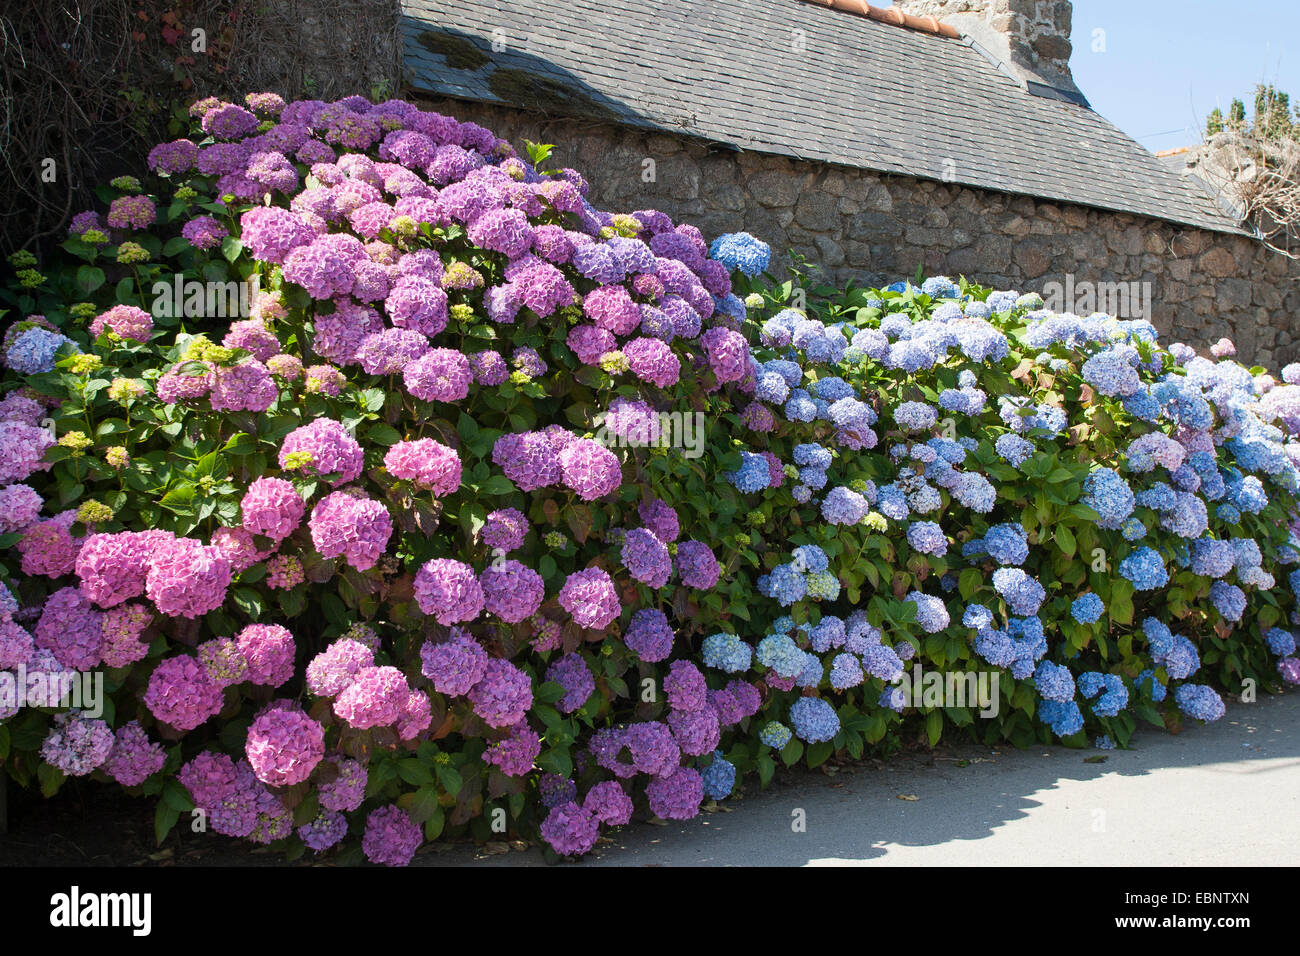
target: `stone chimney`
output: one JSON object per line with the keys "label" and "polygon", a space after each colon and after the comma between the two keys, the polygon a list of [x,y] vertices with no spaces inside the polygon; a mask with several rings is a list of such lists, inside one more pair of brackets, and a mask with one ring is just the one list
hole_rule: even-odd
{"label": "stone chimney", "polygon": [[1073,81],[1069,68],[1072,6],[1069,0],[894,0],[894,5],[909,14],[931,16],[954,27],[1033,92],[1049,95],[1054,91],[1068,99],[1085,102]]}

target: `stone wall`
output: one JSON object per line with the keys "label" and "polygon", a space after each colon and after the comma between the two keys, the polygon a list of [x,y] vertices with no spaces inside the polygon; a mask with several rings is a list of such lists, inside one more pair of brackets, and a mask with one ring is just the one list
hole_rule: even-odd
{"label": "stone wall", "polygon": [[776,253],[792,248],[823,268],[828,280],[882,285],[913,274],[921,264],[927,274],[964,275],[987,286],[1042,292],[1050,282],[1131,282],[1150,283],[1151,318],[1166,340],[1205,346],[1224,335],[1234,339],[1241,360],[1275,370],[1300,358],[1300,267],[1246,237],[1211,232],[1147,218],[854,169],[714,148],[694,139],[573,120],[549,120],[513,110],[438,98],[423,105],[489,127],[521,148],[523,139],[556,144],[551,162],[579,170],[590,182],[592,203],[615,212],[658,207],[676,219],[697,225],[708,237],[743,229],[770,243]]}

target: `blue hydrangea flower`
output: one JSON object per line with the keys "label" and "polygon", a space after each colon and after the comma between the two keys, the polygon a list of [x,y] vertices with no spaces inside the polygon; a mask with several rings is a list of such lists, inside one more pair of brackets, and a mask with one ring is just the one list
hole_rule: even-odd
{"label": "blue hydrangea flower", "polygon": [[1029,552],[1026,532],[1021,525],[1014,523],[1002,523],[989,528],[983,539],[986,553],[1001,565],[1021,565],[1027,559]]}
{"label": "blue hydrangea flower", "polygon": [[64,335],[40,326],[34,326],[21,334],[13,341],[6,354],[7,363],[15,371],[21,374],[37,374],[51,371],[58,360],[58,354],[61,348],[66,345],[71,346],[71,351],[80,352],[80,348]]}
{"label": "blue hydrangea flower", "polygon": [[786,746],[793,736],[789,728],[777,721],[769,721],[760,732],[760,741],[764,744],[775,749],[780,750]]}
{"label": "blue hydrangea flower", "polygon": [[815,544],[805,544],[795,548],[792,553],[792,564],[799,570],[806,572],[819,572],[826,571],[829,566],[829,560],[824,550]]}
{"label": "blue hydrangea flower", "polygon": [[725,474],[727,479],[739,492],[747,494],[763,490],[769,486],[771,476],[767,460],[761,455],[746,451],[741,451],[742,461],[740,468],[736,471]]}
{"label": "blue hydrangea flower", "polygon": [[701,772],[704,794],[707,798],[717,801],[724,799],[732,793],[736,779],[736,767],[725,759],[721,750],[716,750],[713,754],[711,764]]}
{"label": "blue hydrangea flower", "polygon": [[784,607],[788,607],[803,599],[807,591],[804,575],[791,565],[787,564],[775,567],[769,576],[768,596],[776,600]]}
{"label": "blue hydrangea flower", "polygon": [[1183,684],[1176,689],[1174,696],[1175,702],[1181,711],[1191,717],[1207,722],[1211,722],[1223,716],[1226,709],[1221,697],[1211,688],[1201,685]]}
{"label": "blue hydrangea flower", "polygon": [[941,556],[946,553],[948,546],[947,539],[941,527],[937,523],[929,521],[917,521],[910,524],[907,531],[907,538],[910,546],[919,553]]}
{"label": "blue hydrangea flower", "polygon": [[1101,616],[1105,609],[1102,601],[1095,593],[1089,592],[1074,600],[1071,605],[1070,613],[1077,622],[1085,624],[1095,623]]}
{"label": "blue hydrangea flower", "polygon": [[1214,581],[1210,589],[1210,600],[1225,620],[1234,622],[1240,621],[1246,606],[1246,596],[1240,587],[1221,581]]}
{"label": "blue hydrangea flower", "polygon": [[1068,667],[1043,660],[1034,671],[1035,686],[1040,696],[1046,700],[1064,702],[1073,700],[1075,693],[1075,681]]}
{"label": "blue hydrangea flower", "polygon": [[998,455],[1014,467],[1018,467],[1021,463],[1033,454],[1034,446],[1029,441],[1014,433],[1008,433],[999,437],[995,443],[995,449]]}
{"label": "blue hydrangea flower", "polygon": [[1106,717],[1116,716],[1128,702],[1128,691],[1119,675],[1090,671],[1080,675],[1077,682],[1078,690],[1086,700],[1101,695],[1091,707],[1096,716]]}
{"label": "blue hydrangea flower", "polygon": [[909,401],[898,404],[894,411],[894,419],[897,425],[906,431],[924,430],[933,427],[937,419],[937,413],[933,407],[923,402]]}
{"label": "blue hydrangea flower", "polygon": [[1160,554],[1150,547],[1145,546],[1138,549],[1120,562],[1119,571],[1120,575],[1131,582],[1137,591],[1154,590],[1168,583],[1169,577]]}
{"label": "blue hydrangea flower", "polygon": [[857,657],[848,653],[839,653],[832,661],[829,679],[831,686],[836,690],[844,690],[861,684],[865,678],[861,663]]}
{"label": "blue hydrangea flower", "polygon": [[1062,738],[1071,736],[1083,729],[1083,717],[1078,705],[1073,701],[1065,702],[1046,700],[1039,705],[1038,714],[1039,718],[1052,729],[1053,733]]}
{"label": "blue hydrangea flower", "polygon": [[759,642],[755,656],[760,664],[773,670],[780,676],[789,679],[796,678],[806,665],[805,652],[787,635],[767,635]]}
{"label": "blue hydrangea flower", "polygon": [[949,298],[956,298],[960,295],[959,286],[946,276],[934,276],[924,280],[921,289],[923,293],[934,299]]}
{"label": "blue hydrangea flower", "polygon": [[967,605],[961,622],[965,626],[980,630],[988,627],[992,624],[993,616],[990,610],[982,604],[974,603]]}
{"label": "blue hydrangea flower", "polygon": [[1020,615],[1035,615],[1046,596],[1045,590],[1041,584],[1022,569],[1002,567],[996,570],[992,578],[995,589],[1002,596],[1013,613]]}
{"label": "blue hydrangea flower", "polygon": [[789,716],[794,728],[794,734],[807,743],[815,743],[831,740],[840,731],[840,720],[832,706],[823,699],[812,697],[801,697],[791,706]]}
{"label": "blue hydrangea flower", "polygon": [[1133,511],[1136,501],[1134,493],[1126,481],[1114,469],[1101,467],[1093,470],[1085,480],[1081,502],[1098,513],[1097,525],[1103,529],[1116,530]]}
{"label": "blue hydrangea flower", "polygon": [[1144,684],[1149,682],[1150,686],[1150,695],[1153,702],[1159,702],[1163,701],[1166,695],[1166,686],[1156,678],[1153,670],[1149,669],[1145,669],[1139,675],[1135,682],[1135,687],[1140,690]]}
{"label": "blue hydrangea flower", "polygon": [[713,667],[729,673],[743,672],[749,668],[754,650],[734,634],[718,633],[706,637],[702,644],[701,656],[706,666]]}
{"label": "blue hydrangea flower", "polygon": [[745,232],[723,234],[718,237],[709,245],[709,257],[723,263],[729,270],[736,270],[751,278],[762,274],[769,266],[771,254],[770,245]]}
{"label": "blue hydrangea flower", "polygon": [[818,653],[823,653],[833,648],[844,646],[847,635],[845,623],[842,619],[833,615],[826,615],[815,625],[808,629],[809,642],[812,649]]}
{"label": "blue hydrangea flower", "polygon": [[1266,643],[1272,653],[1277,656],[1284,657],[1294,654],[1296,650],[1296,643],[1294,635],[1290,632],[1273,626],[1266,633]]}
{"label": "blue hydrangea flower", "polygon": [[936,633],[946,628],[950,622],[948,611],[942,599],[934,596],[924,594],[918,591],[912,591],[904,599],[917,605],[917,623],[928,633]]}

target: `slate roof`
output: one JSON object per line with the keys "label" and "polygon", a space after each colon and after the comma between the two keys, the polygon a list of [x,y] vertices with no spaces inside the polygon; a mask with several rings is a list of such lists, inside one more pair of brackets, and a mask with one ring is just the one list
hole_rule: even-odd
{"label": "slate roof", "polygon": [[792,0],[403,0],[404,59],[416,91],[690,135],[738,149],[862,168],[1143,215],[1218,231],[1239,232],[1238,224],[1210,198],[1089,108],[1031,94],[967,43]]}

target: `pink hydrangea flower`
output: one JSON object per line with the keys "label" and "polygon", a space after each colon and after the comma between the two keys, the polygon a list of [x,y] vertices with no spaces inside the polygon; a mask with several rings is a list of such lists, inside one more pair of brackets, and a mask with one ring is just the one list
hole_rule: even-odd
{"label": "pink hydrangea flower", "polygon": [[484,608],[484,595],[476,575],[469,565],[453,559],[433,559],[422,566],[416,574],[413,585],[416,602],[422,612],[434,616],[440,624],[449,625],[475,620]]}
{"label": "pink hydrangea flower", "polygon": [[425,401],[455,402],[467,397],[473,378],[473,371],[467,357],[459,351],[445,348],[434,348],[428,350],[403,368],[403,381],[408,391],[415,397]]}
{"label": "pink hydrangea flower", "polygon": [[241,630],[237,636],[239,647],[249,665],[248,680],[255,684],[278,687],[292,679],[294,671],[294,660],[296,648],[293,636],[287,629],[279,625],[250,624]]}
{"label": "pink hydrangea flower", "polygon": [[308,665],[306,673],[307,688],[315,695],[329,697],[337,696],[350,685],[360,670],[374,666],[374,651],[359,642],[348,638],[341,638],[315,657]]}
{"label": "pink hydrangea flower", "polygon": [[307,780],[324,755],[324,727],[294,706],[267,710],[255,719],[248,729],[245,746],[245,754],[258,780],[269,786],[279,787],[290,786]]}
{"label": "pink hydrangea flower", "polygon": [[412,481],[417,487],[431,491],[434,498],[444,497],[453,493],[460,487],[462,476],[462,466],[459,456],[455,450],[432,439],[425,438],[412,441],[401,441],[393,445],[384,456],[385,468],[396,478]]}
{"label": "pink hydrangea flower", "polygon": [[383,553],[393,530],[393,522],[388,510],[381,502],[345,491],[337,491],[327,496],[316,505],[308,522],[313,542],[318,552],[326,558],[342,557],[353,568],[363,571],[372,568]]}
{"label": "pink hydrangea flower", "polygon": [[540,574],[515,560],[507,560],[484,569],[479,579],[485,601],[485,609],[507,623],[515,624],[529,618],[537,611],[545,597],[545,584]]}
{"label": "pink hydrangea flower", "polygon": [[584,501],[592,501],[615,491],[621,483],[622,475],[621,464],[613,452],[591,439],[579,438],[567,444],[558,457],[564,484],[578,494]]}
{"label": "pink hydrangea flower", "polygon": [[286,537],[300,525],[305,511],[305,504],[291,482],[276,477],[260,477],[251,482],[241,501],[244,528],[253,534],[266,536],[278,541]]}
{"label": "pink hydrangea flower", "polygon": [[221,688],[211,681],[202,665],[192,656],[180,655],[162,661],[151,675],[143,698],[145,704],[156,719],[181,731],[192,730],[221,711],[224,697]]}
{"label": "pink hydrangea flower", "polygon": [[175,538],[158,542],[151,552],[144,591],[162,614],[193,619],[221,607],[232,579],[232,566],[229,558],[218,549],[191,538]]}
{"label": "pink hydrangea flower", "polygon": [[613,581],[605,570],[597,567],[577,571],[569,575],[558,596],[560,605],[572,615],[575,622],[584,628],[602,629],[610,625],[620,614],[621,606]]}
{"label": "pink hydrangea flower", "polygon": [[91,323],[90,328],[91,334],[97,337],[107,331],[115,332],[120,338],[132,340],[143,343],[148,342],[153,329],[153,319],[149,313],[137,307],[119,304],[98,315]]}
{"label": "pink hydrangea flower", "polygon": [[101,662],[103,642],[101,615],[76,587],[65,587],[56,591],[47,599],[34,632],[36,646],[52,651],[60,664],[79,670],[89,670]]}
{"label": "pink hydrangea flower", "polygon": [[343,425],[331,419],[317,419],[306,425],[295,429],[286,436],[279,452],[279,463],[284,469],[290,456],[306,455],[311,457],[304,469],[305,473],[325,478],[335,486],[355,480],[361,473],[364,462],[364,451]]}
{"label": "pink hydrangea flower", "polygon": [[386,805],[371,812],[367,818],[362,843],[363,852],[370,862],[390,866],[407,866],[424,839],[420,826],[412,821],[407,812],[396,805]]}
{"label": "pink hydrangea flower", "polygon": [[351,682],[336,698],[333,705],[334,714],[353,728],[361,729],[392,725],[400,718],[410,696],[410,689],[402,672],[392,666],[362,667],[354,676]]}

